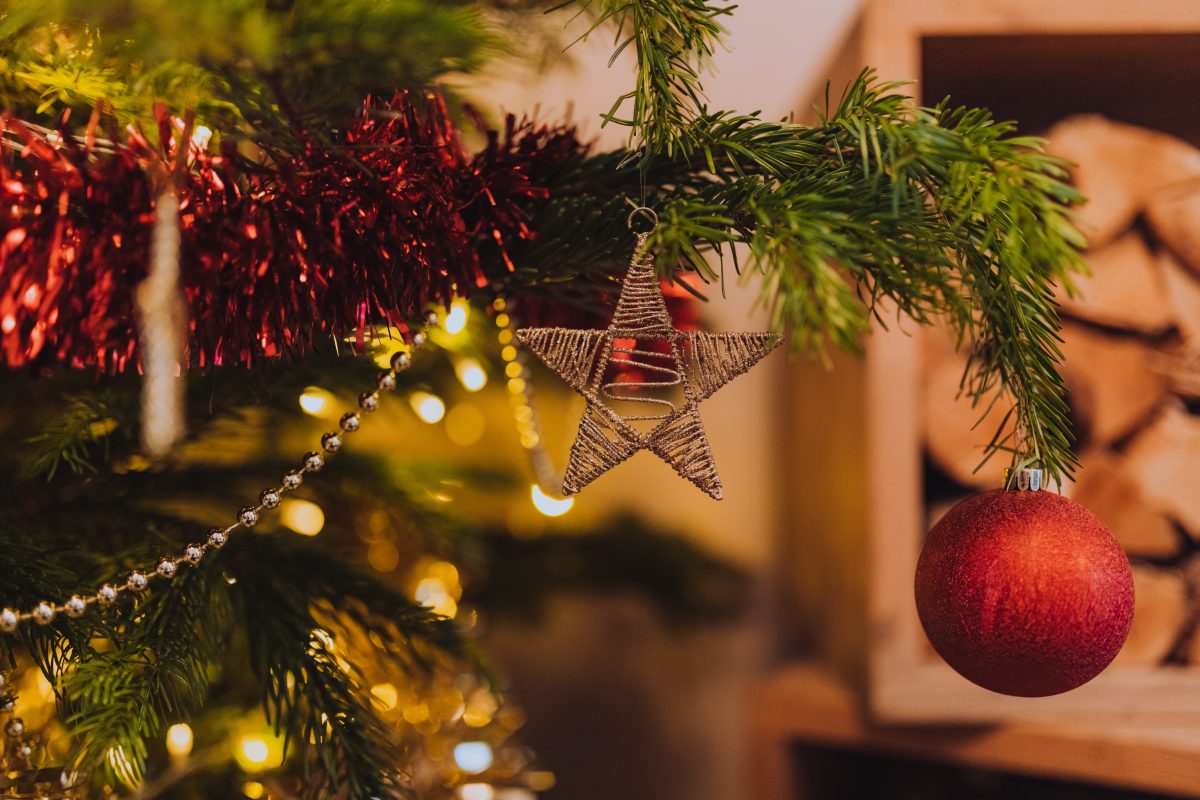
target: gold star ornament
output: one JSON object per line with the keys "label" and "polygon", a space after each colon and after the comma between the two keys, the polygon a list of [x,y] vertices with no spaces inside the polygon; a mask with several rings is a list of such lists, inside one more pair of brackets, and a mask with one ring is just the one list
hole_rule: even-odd
{"label": "gold star ornament", "polygon": [[780,342],[772,333],[724,333],[684,332],[674,329],[646,244],[649,233],[640,234],[611,324],[604,331],[557,328],[530,328],[517,331],[516,338],[586,399],[587,403],[562,481],[562,495],[572,495],[641,449],[651,451],[712,498],[722,499],[722,486],[698,410],[699,403],[758,362]]}

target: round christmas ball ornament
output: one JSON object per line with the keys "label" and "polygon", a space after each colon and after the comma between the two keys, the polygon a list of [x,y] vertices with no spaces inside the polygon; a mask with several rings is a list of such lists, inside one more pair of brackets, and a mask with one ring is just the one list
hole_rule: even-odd
{"label": "round christmas ball ornament", "polygon": [[929,641],[950,666],[972,682],[1001,694],[1029,697],[1054,695],[1076,688],[1099,674],[1119,652],[1130,630],[1134,605],[1133,575],[1126,555],[1110,531],[1087,509],[1053,491],[995,490],[966,499],[950,510],[929,533],[918,562],[914,587],[918,612]]}

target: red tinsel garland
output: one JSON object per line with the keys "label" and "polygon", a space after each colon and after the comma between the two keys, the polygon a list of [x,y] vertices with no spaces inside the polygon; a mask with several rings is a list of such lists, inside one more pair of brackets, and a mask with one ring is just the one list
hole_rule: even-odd
{"label": "red tinsel garland", "polygon": [[[217,156],[197,148],[180,193],[182,283],[189,309],[189,361],[194,365],[249,364],[262,358],[301,355],[322,339],[363,334],[369,324],[384,322],[399,328],[427,305],[487,284],[487,275],[509,267],[506,246],[529,235],[526,208],[548,194],[531,176],[543,175],[586,151],[571,129],[509,124],[503,135],[490,131],[486,148],[472,156],[466,152],[440,98],[419,103],[402,93],[386,103],[370,100],[333,149],[309,145],[293,156],[258,166],[228,150]],[[146,272],[155,196],[146,165],[174,158],[172,130],[165,123],[159,152],[135,131],[126,144],[104,153],[63,131],[48,139],[10,118],[3,133],[24,147],[0,163],[0,348],[8,366],[64,364],[116,372],[138,364],[133,294]]]}

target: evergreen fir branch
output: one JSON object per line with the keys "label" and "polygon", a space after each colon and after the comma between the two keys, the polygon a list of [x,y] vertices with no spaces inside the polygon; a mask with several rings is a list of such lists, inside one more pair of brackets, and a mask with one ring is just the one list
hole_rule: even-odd
{"label": "evergreen fir branch", "polygon": [[603,26],[615,26],[617,43],[610,63],[631,46],[638,62],[635,88],[618,98],[603,117],[603,121],[630,127],[632,148],[651,154],[676,155],[687,143],[682,135],[700,112],[704,103],[699,70],[719,45],[723,31],[719,19],[733,12],[734,6],[727,3],[704,0],[569,0],[552,7],[551,11],[572,7],[592,15],[594,23],[584,37]]}
{"label": "evergreen fir branch", "polygon": [[35,434],[25,441],[32,448],[27,468],[33,475],[43,475],[52,480],[63,465],[76,475],[97,472],[96,458],[107,458],[112,441],[129,440],[131,431],[130,419],[133,412],[128,396],[123,398],[113,391],[83,393],[67,398],[64,411],[46,424]]}
{"label": "evergreen fir branch", "polygon": [[160,736],[166,720],[189,716],[200,708],[207,693],[212,669],[221,662],[228,636],[231,613],[229,591],[219,568],[210,562],[193,569],[184,569],[170,583],[158,583],[145,599],[128,609],[105,632],[112,646],[104,651],[93,651],[73,665],[61,681],[68,725],[74,734],[75,764],[84,771],[98,770],[100,778],[133,787],[143,778],[148,751],[147,742]]}
{"label": "evergreen fir branch", "polygon": [[[1051,292],[1053,281],[1068,284],[1084,240],[1072,224],[1069,206],[1080,198],[1066,183],[1062,162],[1043,153],[1038,140],[1014,135],[1013,124],[995,122],[985,110],[949,107],[921,108],[865,70],[820,125],[809,127],[721,113],[700,115],[680,141],[688,143],[675,160],[659,160],[646,174],[646,194],[661,218],[650,242],[664,275],[686,266],[710,281],[723,279],[710,257],[738,259],[735,244],[748,247],[750,270],[760,275],[776,328],[788,328],[795,347],[821,352],[826,341],[856,351],[873,315],[882,322],[885,308],[926,324],[944,320],[956,331],[970,358],[963,391],[980,404],[999,388],[1014,406],[1018,429],[1012,441],[993,440],[984,457],[1010,450],[1013,467],[1036,463],[1054,480],[1069,478],[1075,465],[1058,364],[1058,319]],[[542,284],[537,291],[553,294],[568,281],[570,298],[589,299],[586,286],[612,287],[611,274],[628,260],[632,239],[610,198],[639,196],[641,175],[616,154],[605,154],[557,175],[548,205],[536,217],[543,238],[519,255],[528,261],[510,279]],[[575,242],[577,266],[554,243]]]}
{"label": "evergreen fir branch", "polygon": [[83,0],[49,0],[12,6],[0,18],[0,37],[6,80],[0,82],[0,99],[13,111],[56,119],[66,107],[88,112],[101,100],[122,122],[137,121],[153,129],[152,105],[163,101],[172,112],[197,111],[199,120],[226,135],[251,137],[274,151],[294,149],[297,126],[318,137],[346,123],[369,93],[389,96],[398,89],[427,87],[447,73],[472,70],[505,47],[501,32],[487,22],[478,4],[469,0],[411,0],[407,2],[344,0],[267,4],[242,0],[122,0],[97,4]]}
{"label": "evergreen fir branch", "polygon": [[[331,623],[364,632],[393,666],[410,676],[419,676],[441,658],[466,659],[469,653],[454,624],[413,603],[401,591],[373,575],[327,557],[322,551],[291,536],[261,536],[242,540],[233,568],[240,571],[236,588],[254,670],[262,684],[268,719],[293,742],[307,743],[309,772],[308,791],[315,797],[340,792],[352,800],[397,795],[399,754],[388,730],[371,705],[357,666],[339,656],[325,633]],[[258,568],[263,563],[273,564],[269,572]],[[294,575],[305,575],[304,584],[294,581]]]}

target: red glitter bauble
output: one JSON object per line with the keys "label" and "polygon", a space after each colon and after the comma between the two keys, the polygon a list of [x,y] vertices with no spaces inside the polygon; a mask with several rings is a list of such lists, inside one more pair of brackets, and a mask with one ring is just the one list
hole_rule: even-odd
{"label": "red glitter bauble", "polygon": [[1088,509],[1054,492],[995,490],[966,499],[950,510],[928,535],[917,565],[915,591],[918,612],[927,635],[936,650],[955,670],[976,684],[998,693],[1030,697],[1053,695],[1078,687],[1100,673],[1118,653],[1128,636],[1134,608],[1133,576],[1127,557],[1110,531]]}

